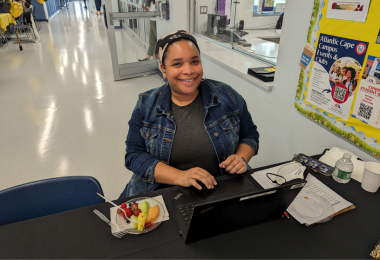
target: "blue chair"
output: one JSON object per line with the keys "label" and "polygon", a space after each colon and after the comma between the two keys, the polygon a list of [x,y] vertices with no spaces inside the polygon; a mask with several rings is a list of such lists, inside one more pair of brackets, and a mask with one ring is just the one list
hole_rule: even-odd
{"label": "blue chair", "polygon": [[105,201],[95,193],[104,194],[99,183],[95,178],[87,176],[69,176],[67,177],[51,178],[23,184],[0,191],[0,226],[16,222],[44,216],[70,210],[97,204],[102,203]]}

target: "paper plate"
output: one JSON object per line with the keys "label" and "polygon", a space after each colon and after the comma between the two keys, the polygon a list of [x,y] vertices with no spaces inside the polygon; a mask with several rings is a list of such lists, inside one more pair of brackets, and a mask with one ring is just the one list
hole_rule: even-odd
{"label": "paper plate", "polygon": [[294,200],[290,206],[289,206],[292,212],[301,218],[306,219],[312,223],[321,223],[326,222],[332,219],[334,214],[333,208],[328,201],[317,195],[308,191],[307,193],[300,193]]}

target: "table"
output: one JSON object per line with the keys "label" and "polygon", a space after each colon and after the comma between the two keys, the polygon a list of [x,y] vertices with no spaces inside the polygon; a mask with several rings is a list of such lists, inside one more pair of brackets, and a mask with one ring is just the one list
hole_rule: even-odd
{"label": "table", "polygon": [[[168,189],[158,190],[144,195],[153,197],[162,194],[170,215],[170,220],[163,222],[155,231],[142,235],[127,235],[121,239],[112,236],[109,227],[91,211],[97,209],[109,217],[110,204],[104,203],[74,210],[3,226],[0,227],[0,258],[310,258],[314,259],[319,258],[371,258],[369,254],[380,237],[380,209],[379,205],[380,193],[369,193],[363,190],[357,181],[352,180],[347,184],[338,184],[331,178],[326,178],[321,175],[312,174],[343,197],[354,204],[357,208],[334,218],[329,222],[308,227],[300,224],[293,218],[287,219],[281,219],[188,244],[178,234],[179,228],[168,197]],[[128,199],[120,199],[116,203],[124,202]],[[272,165],[261,169],[276,166]]]}
{"label": "table", "polygon": [[15,25],[17,24],[15,20],[13,18],[10,13],[0,13],[0,28],[2,33],[4,34],[6,30],[6,28],[9,24],[13,24]]}
{"label": "table", "polygon": [[[1,13],[0,16],[0,25],[1,33],[4,34],[7,26],[13,24],[13,25],[17,25],[17,22],[15,21],[10,13]],[[16,37],[19,47],[20,51],[22,51],[23,50],[18,34],[16,27],[14,30],[16,35]]]}

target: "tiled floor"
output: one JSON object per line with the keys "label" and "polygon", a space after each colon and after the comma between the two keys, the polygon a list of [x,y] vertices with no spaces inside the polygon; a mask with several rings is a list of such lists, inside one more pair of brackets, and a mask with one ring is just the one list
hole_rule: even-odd
{"label": "tiled floor", "polygon": [[106,29],[102,19],[82,8],[82,2],[71,2],[68,11],[62,11],[48,22],[42,22],[42,29],[39,33],[42,41],[38,43],[23,43],[24,51],[20,52],[16,43],[11,43],[4,49],[0,49],[0,190],[23,183],[46,178],[71,175],[90,175],[99,180],[106,196],[115,200],[119,195],[131,176],[131,172],[124,167],[125,141],[128,130],[128,121],[138,98],[138,93],[161,85],[161,80],[158,75],[115,82],[113,78],[111,60]]}

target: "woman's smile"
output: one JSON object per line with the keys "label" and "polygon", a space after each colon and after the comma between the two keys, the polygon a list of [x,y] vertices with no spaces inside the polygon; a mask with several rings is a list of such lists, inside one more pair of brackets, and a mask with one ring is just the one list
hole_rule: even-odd
{"label": "woman's smile", "polygon": [[183,84],[188,85],[192,85],[196,80],[197,79],[199,78],[199,74],[198,76],[190,78],[183,79],[177,78],[177,80],[181,81]]}

